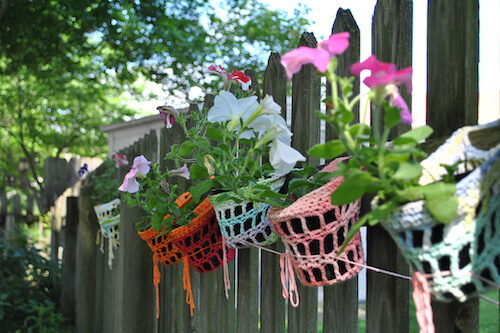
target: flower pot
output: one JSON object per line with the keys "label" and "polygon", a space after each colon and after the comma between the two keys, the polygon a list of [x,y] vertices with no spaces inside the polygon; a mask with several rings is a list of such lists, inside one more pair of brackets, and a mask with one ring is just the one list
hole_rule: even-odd
{"label": "flower pot", "polygon": [[[362,268],[360,264],[364,264],[364,259],[360,233],[358,231],[338,258],[337,254],[346,237],[348,230],[359,219],[360,205],[360,200],[344,206],[332,206],[331,201],[331,193],[342,183],[342,177],[333,179],[323,186],[305,195],[289,206],[283,209],[275,207],[271,208],[268,213],[269,220],[285,245],[287,250],[290,254],[290,260],[302,284],[310,286],[330,285],[356,276]],[[335,161],[322,171],[331,171],[339,161]]]}
{"label": "flower pot", "polygon": [[[268,204],[260,202],[243,201],[238,203],[231,199],[220,202],[219,198],[222,194],[218,194],[208,197],[215,210],[217,219],[223,236],[225,237],[227,246],[231,248],[246,248],[250,246],[249,243],[261,246],[271,244],[277,241],[278,237],[267,218],[267,212],[272,207]],[[272,185],[273,191],[278,191],[283,184],[283,177],[277,179],[275,178],[268,180]]]}
{"label": "flower pot", "polygon": [[[425,206],[423,200],[407,203],[399,208],[382,224],[396,242],[412,268],[427,277],[431,294],[438,299],[444,301],[457,300],[462,302],[469,298],[485,292],[491,287],[488,280],[500,284],[500,204],[500,149],[496,148],[476,154],[462,139],[457,140],[456,132],[451,138],[422,164],[428,166],[427,170],[440,170],[439,162],[444,158],[449,159],[446,164],[453,163],[455,158],[461,158],[468,163],[479,162],[484,158],[488,158],[480,166],[457,183],[455,195],[459,203],[457,215],[451,222],[445,225],[436,221]],[[435,156],[441,154],[447,155],[451,150],[455,155],[447,157]],[[440,173],[436,171],[435,178],[439,178]]]}
{"label": "flower pot", "polygon": [[[209,272],[219,268],[223,265],[223,254],[222,237],[220,229],[215,216],[215,212],[207,197],[203,202],[198,205],[194,210],[197,215],[188,226],[182,226],[171,231],[169,235],[173,243],[188,259],[190,264],[197,272],[202,273]],[[234,249],[227,249],[227,260],[229,261],[233,258],[235,253]]]}

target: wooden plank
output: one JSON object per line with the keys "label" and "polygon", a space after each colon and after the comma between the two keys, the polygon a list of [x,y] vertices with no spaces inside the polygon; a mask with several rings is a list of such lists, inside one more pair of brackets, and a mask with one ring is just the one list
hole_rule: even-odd
{"label": "wooden plank", "polygon": [[258,296],[258,249],[252,248],[238,249],[238,268],[237,311],[236,331],[240,333],[249,333],[258,332],[259,321]]}
{"label": "wooden plank", "polygon": [[[395,63],[399,69],[411,66],[412,60],[412,1],[380,0],[376,4],[372,25],[372,50],[379,61]],[[410,285],[408,281],[381,274],[367,271],[366,332],[409,332],[409,295]],[[367,261],[368,265],[408,275],[409,268],[404,258],[391,238],[381,226],[367,229]],[[396,136],[410,129],[410,125],[400,124],[395,129],[391,135]],[[400,90],[403,97],[411,110],[411,99],[405,87],[401,85]],[[383,118],[379,118],[380,123]]]}
{"label": "wooden plank", "polygon": [[479,27],[479,10],[478,0],[464,1],[428,0],[428,39],[427,56],[428,60],[427,73],[427,122],[434,130],[434,137],[447,136],[455,130],[466,125],[476,124],[478,119],[478,81],[479,39],[478,35]]}
{"label": "wooden plank", "polygon": [[[384,274],[367,270],[367,277],[366,321],[366,332],[409,332],[409,299],[410,281]],[[409,268],[407,263],[392,239],[381,225],[373,226],[367,229],[367,264],[371,266],[409,276]]]}
{"label": "wooden plank", "polygon": [[[308,164],[319,165],[319,158],[312,158],[307,156],[308,149],[314,145],[320,142],[320,122],[314,111],[320,110],[320,92],[321,80],[316,74],[316,69],[311,63],[302,67],[301,71],[294,75],[292,81],[292,120],[291,124],[293,136],[292,139],[292,146],[303,154],[308,160]],[[304,33],[300,39],[299,46],[317,47],[316,39],[312,33]]]}
{"label": "wooden plank", "polygon": [[[280,277],[279,257],[275,254],[265,251],[261,251],[261,279],[260,283],[261,287],[260,308],[260,333],[273,332],[285,332],[285,321],[286,307],[285,302],[282,296],[282,289]],[[287,98],[287,78],[284,68],[280,62],[281,58],[278,53],[272,53],[268,60],[268,64],[264,73],[263,90],[263,96],[267,95],[271,95],[276,103],[281,106],[281,114],[286,120]],[[279,239],[278,242],[266,247],[279,252],[285,252],[285,246]]]}
{"label": "wooden plank", "polygon": [[433,318],[436,332],[467,332],[469,333],[480,332],[479,319],[479,298],[475,297],[462,303],[457,301],[446,303],[432,300],[431,304],[433,311]]}
{"label": "wooden plank", "polygon": [[[135,223],[139,221],[145,213],[141,208],[121,205],[121,222],[120,233],[123,262],[122,268],[120,273],[121,279],[121,285],[123,289],[123,298],[121,306],[122,311],[120,323],[117,331],[124,332],[152,332],[156,330],[156,295],[154,286],[152,282],[153,264],[151,259],[152,255],[151,251],[145,242],[138,236]],[[149,140],[143,140],[135,143],[132,151],[131,158],[142,154],[149,160],[155,162],[153,158],[157,157],[157,140],[155,134],[151,134]]]}
{"label": "wooden plank", "polygon": [[68,319],[68,324],[74,326],[76,322],[76,315],[75,308],[76,304],[75,293],[76,269],[76,258],[77,242],[78,220],[79,211],[78,202],[78,197],[67,197],[67,212],[66,225],[64,229],[65,237],[63,260],[62,284],[61,296],[60,300],[61,306],[61,312],[64,317]]}
{"label": "wooden plank", "polygon": [[81,188],[79,200],[79,220],[77,237],[76,282],[75,298],[77,299],[76,306],[76,332],[88,333],[95,332],[94,326],[96,297],[96,267],[95,263],[97,248],[95,245],[95,239],[98,228],[98,224],[93,209],[93,203],[90,197],[90,193],[91,189],[88,185],[88,181],[84,181]]}
{"label": "wooden plank", "polygon": [[[358,278],[356,277],[340,283],[337,283],[331,286],[324,287],[323,324],[323,332],[353,332],[357,331],[358,323]],[[359,61],[360,47],[360,32],[350,10],[338,9],[332,30],[332,34],[346,31],[350,33],[350,46],[343,54],[338,56],[339,62],[337,74],[344,77],[351,76],[350,69],[350,65]],[[327,126],[326,135],[326,140],[331,140],[337,137],[331,126]],[[353,92],[354,96],[358,95],[360,90],[359,78],[357,76],[353,84]],[[359,123],[359,105],[356,105],[354,114],[355,116],[354,122]]]}
{"label": "wooden plank", "polygon": [[[412,29],[413,19],[412,0],[379,0],[375,8],[372,24],[372,53],[376,56],[379,61],[394,63],[400,69],[412,66]],[[411,126],[407,124],[399,124],[394,129],[390,136],[395,137],[411,129]],[[399,89],[402,96],[411,111],[411,96],[404,85],[400,85]],[[379,123],[382,123],[383,114],[380,114]]]}

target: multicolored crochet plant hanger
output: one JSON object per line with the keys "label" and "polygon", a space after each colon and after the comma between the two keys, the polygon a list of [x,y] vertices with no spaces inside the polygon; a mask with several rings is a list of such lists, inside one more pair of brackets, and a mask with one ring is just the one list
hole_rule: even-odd
{"label": "multicolored crochet plant hanger", "polygon": [[458,130],[437,150],[421,163],[427,173],[420,180],[423,185],[441,177],[444,172],[441,164],[449,165],[459,161],[463,162],[459,168],[459,172],[463,172],[472,166],[481,165],[457,183],[455,195],[459,203],[457,215],[450,223],[445,225],[436,221],[425,207],[422,200],[406,204],[392,214],[390,219],[382,223],[396,242],[412,268],[428,279],[429,292],[436,298],[443,301],[457,300],[462,302],[491,288],[489,281],[500,284],[500,198],[500,145],[488,150],[480,150],[472,146],[469,140],[469,133],[485,126],[499,126],[499,121],[492,124],[472,127],[465,127]]}
{"label": "multicolored crochet plant hanger", "polygon": [[215,212],[207,197],[193,210],[197,216],[193,219],[189,225],[179,227],[171,231],[169,235],[173,243],[186,257],[191,265],[197,272],[202,273],[210,272],[223,266],[224,251],[226,251],[226,257],[229,262],[233,258],[235,253],[234,249],[224,249],[222,245],[222,237],[220,229],[215,216]]}
{"label": "multicolored crochet plant hanger", "polygon": [[[271,206],[268,204],[260,202],[256,203],[249,201],[243,201],[238,203],[231,199],[219,202],[218,197],[220,194],[209,196],[210,201],[214,207],[219,225],[228,247],[236,249],[250,247],[249,243],[261,246],[271,244],[277,241],[278,237],[267,218],[267,212]],[[284,182],[283,176],[264,180],[270,183],[273,190],[277,192],[282,186]]]}
{"label": "multicolored crochet plant hanger", "polygon": [[[356,276],[362,268],[364,258],[360,233],[356,233],[341,255],[337,257],[338,252],[343,244],[349,228],[359,220],[360,206],[360,200],[344,206],[332,206],[331,201],[331,194],[341,183],[343,178],[339,177],[331,180],[323,186],[301,197],[291,205],[283,209],[275,207],[271,208],[268,213],[268,218],[285,245],[287,250],[286,254],[303,285],[312,286],[330,285]],[[332,162],[321,171],[330,172],[335,170],[337,164],[341,162],[343,158]]]}
{"label": "multicolored crochet plant hanger", "polygon": [[120,215],[118,209],[120,205],[120,199],[116,198],[110,202],[94,206],[94,210],[97,216],[100,228],[98,232],[98,236],[96,242],[98,245],[100,242],[100,251],[104,254],[103,242],[104,244],[104,239],[108,239],[108,265],[112,270],[114,255],[114,251],[119,245],[119,237]]}

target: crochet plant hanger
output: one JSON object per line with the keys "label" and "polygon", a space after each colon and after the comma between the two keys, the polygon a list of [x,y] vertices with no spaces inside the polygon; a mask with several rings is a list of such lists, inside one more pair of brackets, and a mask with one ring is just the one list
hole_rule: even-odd
{"label": "crochet plant hanger", "polygon": [[[227,246],[234,249],[241,248],[246,248],[250,246],[248,243],[261,246],[271,244],[277,241],[278,237],[267,218],[267,212],[272,207],[268,204],[260,202],[243,201],[238,203],[231,199],[220,202],[216,199],[220,194],[208,197],[213,205],[216,213],[216,217],[219,224]],[[284,182],[283,177],[274,177],[264,181],[271,184],[272,190],[277,192],[282,186]]]}
{"label": "crochet plant hanger", "polygon": [[97,216],[100,228],[98,232],[96,243],[100,245],[100,251],[104,254],[104,239],[108,239],[108,265],[112,270],[114,255],[114,251],[119,245],[119,237],[120,215],[118,211],[120,204],[120,199],[116,198],[110,202],[94,206],[94,210]]}
{"label": "crochet plant hanger", "polygon": [[444,172],[441,164],[452,164],[460,160],[459,173],[478,165],[480,165],[457,183],[455,195],[459,203],[457,215],[448,225],[437,222],[426,208],[422,200],[405,204],[392,214],[390,219],[382,223],[394,239],[414,271],[417,271],[427,278],[430,292],[436,298],[443,301],[457,300],[462,302],[491,288],[491,282],[500,283],[500,197],[500,145],[485,151],[476,148],[469,142],[469,132],[488,126],[499,125],[498,121],[488,125],[460,128],[447,141],[425,160],[421,163],[427,173],[419,180],[423,185],[441,177]]}
{"label": "crochet plant hanger", "polygon": [[[331,180],[323,186],[301,197],[291,205],[283,209],[274,207],[269,210],[268,217],[274,228],[285,244],[289,258],[302,284],[309,286],[315,286],[330,285],[356,276],[362,268],[364,260],[361,238],[359,231],[354,236],[341,255],[337,257],[338,252],[343,244],[349,228],[359,220],[360,206],[360,200],[344,206],[332,206],[331,201],[331,194],[341,183],[344,178],[340,177]],[[335,160],[321,171],[330,172],[335,170],[337,164],[344,159],[340,158]]]}

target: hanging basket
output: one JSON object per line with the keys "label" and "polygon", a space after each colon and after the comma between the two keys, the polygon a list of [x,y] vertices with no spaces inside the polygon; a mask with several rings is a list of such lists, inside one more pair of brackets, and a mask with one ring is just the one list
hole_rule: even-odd
{"label": "hanging basket", "polygon": [[[246,248],[250,246],[249,243],[261,246],[271,244],[277,241],[278,237],[267,218],[267,212],[272,207],[268,204],[260,202],[243,201],[238,203],[231,199],[219,202],[218,198],[222,195],[220,193],[209,197],[210,201],[215,209],[217,220],[220,226],[221,231],[226,240],[227,246],[234,249],[241,248]],[[270,182],[272,190],[277,192],[284,183],[283,177],[278,178],[273,178],[265,181]]]}
{"label": "hanging basket", "polygon": [[[186,226],[182,226],[171,231],[169,235],[174,245],[187,257],[192,267],[199,273],[204,273],[212,271],[222,267],[223,263],[223,251],[225,250],[222,245],[222,237],[220,229],[215,216],[215,212],[207,197],[203,202],[198,205],[193,212],[198,216],[192,220],[190,224]],[[228,262],[232,259],[235,253],[234,249],[228,249],[226,254]]]}
{"label": "hanging basket", "polygon": [[[463,161],[462,171],[466,168],[465,163],[471,165],[483,162],[480,166],[457,183],[455,195],[459,203],[457,215],[450,223],[445,225],[435,220],[426,207],[423,200],[408,203],[402,206],[396,211],[382,224],[396,242],[412,268],[427,277],[430,291],[433,296],[442,301],[458,300],[462,302],[491,288],[490,281],[500,284],[500,200],[500,151],[499,147],[486,151],[480,151],[473,147],[468,140],[468,133],[474,128],[463,128],[453,134],[451,138],[433,154],[421,164],[438,180],[442,174],[440,163],[452,164],[459,159]],[[424,176],[420,182],[424,184],[434,178]],[[376,204],[375,198],[371,205]]]}
{"label": "hanging basket", "polygon": [[[166,230],[163,226],[160,232],[154,231],[152,227],[151,227],[146,230],[138,233],[141,238],[146,241],[150,248],[154,252],[153,260],[157,258],[162,265],[167,266],[174,264],[181,261],[183,256],[182,252],[172,243],[172,238],[169,233],[161,235],[160,234]],[[192,200],[190,193],[186,192],[179,197],[176,201],[178,207],[181,208],[183,207]]]}
{"label": "hanging basket", "polygon": [[[350,227],[358,221],[360,210],[360,200],[344,206],[332,206],[331,201],[331,194],[341,183],[344,178],[340,177],[332,180],[323,186],[305,195],[289,206],[283,209],[275,207],[271,208],[268,213],[269,220],[285,245],[287,250],[290,254],[290,260],[302,284],[309,286],[315,286],[330,285],[356,276],[362,268],[364,260],[361,238],[359,231],[354,236],[340,256],[336,256],[344,241]],[[328,172],[333,171],[342,159],[337,159],[321,171]]]}
{"label": "hanging basket", "polygon": [[[94,206],[94,210],[98,219],[100,228],[98,234],[97,243],[100,243],[100,249],[104,254],[104,239],[108,239],[108,265],[112,270],[114,255],[113,249],[119,247],[119,238],[120,216],[119,212],[120,200],[117,198],[109,202],[99,205]],[[102,238],[99,237],[102,233]]]}
{"label": "hanging basket", "polygon": [[94,206],[94,210],[97,216],[101,231],[104,238],[112,239],[114,244],[117,245],[119,244],[119,229],[120,215],[119,213],[120,199],[117,198],[109,202],[99,205]]}

